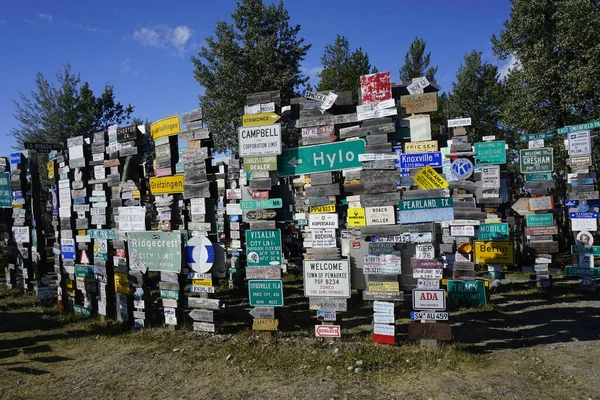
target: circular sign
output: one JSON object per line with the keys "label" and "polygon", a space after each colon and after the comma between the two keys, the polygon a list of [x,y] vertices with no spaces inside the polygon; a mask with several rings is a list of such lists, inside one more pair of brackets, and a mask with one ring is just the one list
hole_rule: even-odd
{"label": "circular sign", "polygon": [[473,163],[469,160],[465,158],[459,158],[452,162],[451,167],[451,173],[458,179],[466,179],[470,177],[473,173],[474,169]]}
{"label": "circular sign", "polygon": [[582,231],[577,234],[576,239],[579,245],[580,244],[586,246],[592,246],[594,242],[593,236],[590,232],[586,231]]}
{"label": "circular sign", "polygon": [[188,240],[185,251],[186,259],[190,268],[195,272],[202,273],[207,273],[212,268],[215,257],[215,252],[211,241],[206,237],[193,237]]}
{"label": "circular sign", "polygon": [[458,251],[464,254],[466,254],[471,253],[472,249],[472,247],[470,243],[462,242],[458,247]]}

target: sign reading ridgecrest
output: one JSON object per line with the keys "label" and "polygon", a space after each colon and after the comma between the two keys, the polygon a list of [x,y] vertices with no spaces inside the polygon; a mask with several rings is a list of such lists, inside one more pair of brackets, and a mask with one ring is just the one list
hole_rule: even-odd
{"label": "sign reading ridgecrest", "polygon": [[137,260],[151,271],[181,272],[181,235],[179,231],[168,232],[156,231],[150,231],[148,232],[131,232],[127,233],[129,246],[129,257],[135,263]]}

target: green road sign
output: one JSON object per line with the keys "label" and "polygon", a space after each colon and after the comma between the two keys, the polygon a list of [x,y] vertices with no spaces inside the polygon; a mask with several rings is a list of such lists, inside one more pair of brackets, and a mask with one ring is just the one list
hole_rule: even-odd
{"label": "green road sign", "polygon": [[274,230],[246,230],[246,241],[247,267],[253,267],[282,265],[282,247],[281,232],[278,228]]}
{"label": "green road sign", "polygon": [[526,215],[526,225],[529,226],[537,227],[544,226],[550,226],[554,225],[553,214],[532,214],[530,215]]}
{"label": "green road sign", "polygon": [[284,306],[283,285],[281,280],[248,280],[249,300],[250,306],[259,306],[280,307]]}
{"label": "green road sign", "polygon": [[398,206],[398,211],[413,210],[427,209],[442,208],[453,207],[453,199],[450,197],[446,198],[438,198],[418,199],[414,199],[400,200]]}
{"label": "green road sign", "polygon": [[93,266],[76,264],[75,269],[76,277],[90,278],[94,278],[94,271]]}
{"label": "green road sign", "polygon": [[549,172],[553,171],[553,148],[541,148],[539,149],[524,149],[520,150],[520,165],[521,173]]}
{"label": "green road sign", "polygon": [[162,289],[161,288],[160,293],[161,298],[177,300],[179,299],[179,291],[177,290],[168,290]]}
{"label": "green road sign", "polygon": [[526,173],[525,176],[525,180],[526,182],[547,181],[552,180],[552,173],[550,172],[544,172],[542,173]]}
{"label": "green road sign", "polygon": [[278,176],[289,176],[314,173],[361,167],[362,163],[358,156],[365,153],[365,144],[364,140],[348,140],[346,141],[284,150],[278,158]]}
{"label": "green road sign", "polygon": [[485,284],[483,280],[468,281],[456,280],[448,280],[447,284],[448,300],[449,305],[461,306],[480,307],[485,306],[487,302],[486,290],[485,289]]}
{"label": "green road sign", "polygon": [[474,148],[476,154],[475,157],[475,165],[489,165],[506,164],[506,154],[505,141],[492,141],[490,142],[481,142],[475,143]]}
{"label": "green road sign", "polygon": [[478,232],[478,240],[502,240],[509,239],[510,234],[509,227],[508,223],[490,223],[488,224],[484,223],[480,224]]}
{"label": "green road sign", "polygon": [[243,210],[272,209],[277,208],[282,208],[282,198],[273,198],[275,199],[259,200],[242,200],[240,203],[240,208]]}
{"label": "green road sign", "polygon": [[565,266],[565,275],[570,276],[581,276],[600,277],[600,268],[589,268],[573,266]]}
{"label": "green road sign", "polygon": [[298,221],[297,219],[296,225],[299,226],[307,226],[308,224],[308,220],[306,219],[299,219]]}
{"label": "green road sign", "polygon": [[533,140],[545,139],[549,139],[555,136],[556,134],[555,132],[547,131],[549,132],[545,132],[536,134],[522,135],[520,138],[521,141],[525,142]]}
{"label": "green road sign", "polygon": [[7,173],[0,173],[0,208],[12,208],[12,199],[10,179],[10,173],[6,172]]}
{"label": "green road sign", "polygon": [[587,254],[600,255],[600,246],[592,246],[576,245],[572,245],[571,248],[571,254],[577,255],[582,254]]}
{"label": "green road sign", "polygon": [[600,128],[600,120],[596,121],[595,121],[583,124],[569,126],[561,128],[560,128],[556,131],[560,134],[566,134],[578,131],[585,130],[595,129]]}

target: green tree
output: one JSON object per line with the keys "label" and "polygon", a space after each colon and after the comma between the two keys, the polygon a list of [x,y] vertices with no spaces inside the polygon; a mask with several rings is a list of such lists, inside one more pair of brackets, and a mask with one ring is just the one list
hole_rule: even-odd
{"label": "green tree", "polygon": [[405,56],[405,63],[399,71],[400,79],[403,81],[409,81],[413,78],[424,76],[433,84],[435,81],[435,75],[439,67],[430,67],[430,63],[431,53],[425,54],[425,49],[426,43],[424,40],[417,37],[411,44],[408,51]]}
{"label": "green tree", "polygon": [[321,79],[316,90],[331,90],[335,92],[346,91],[351,91],[355,104],[358,100],[358,90],[360,87],[360,76],[368,74],[374,71],[370,64],[368,55],[360,47],[352,52],[350,50],[349,40],[345,37],[338,34],[335,39],[333,44],[326,45],[321,60],[323,69],[317,76]]}
{"label": "green tree", "polygon": [[[197,57],[192,57],[195,78],[205,91],[199,98],[199,103],[204,112],[204,120],[212,133],[216,151],[237,150],[237,129],[241,123],[246,94],[275,90],[280,90],[283,105],[289,104],[289,99],[297,95],[296,90],[299,85],[303,85],[309,80],[301,72],[301,63],[310,47],[304,43],[304,39],[298,37],[300,25],[290,25],[290,15],[282,3],[265,5],[261,0],[240,0],[235,11],[231,14],[232,24],[222,20],[217,23],[213,36],[206,38],[206,45],[201,48]],[[297,145],[297,130],[287,129],[285,117],[282,121],[284,140],[287,145]]]}
{"label": "green tree", "polygon": [[124,106],[115,100],[112,86],[106,85],[103,92],[99,97],[95,96],[87,82],[82,83],[79,74],[72,73],[70,64],[66,65],[56,73],[56,82],[52,83],[40,72],[36,74],[35,83],[36,89],[28,96],[20,92],[20,100],[15,102],[15,111],[14,116],[19,124],[11,129],[11,134],[16,138],[19,148],[23,148],[23,143],[28,141],[37,142],[63,143],[70,137],[87,134],[106,129],[109,125],[123,123],[129,120],[133,111],[134,107],[130,105]]}
{"label": "green tree", "polygon": [[507,78],[507,96],[502,116],[503,122],[523,132],[535,133],[600,118],[600,95],[598,80],[600,73],[600,4],[586,0],[513,0],[510,15],[498,37],[493,36],[494,51],[502,60],[514,56],[521,68],[514,68]]}
{"label": "green tree", "polygon": [[471,143],[480,141],[483,136],[495,135],[499,132],[500,112],[502,93],[502,87],[498,80],[498,68],[494,65],[482,61],[480,52],[474,50],[469,53],[465,54],[463,63],[459,66],[456,76],[456,81],[452,85],[452,93],[450,99],[452,106],[452,118],[463,117],[471,117],[472,125],[466,129]]}

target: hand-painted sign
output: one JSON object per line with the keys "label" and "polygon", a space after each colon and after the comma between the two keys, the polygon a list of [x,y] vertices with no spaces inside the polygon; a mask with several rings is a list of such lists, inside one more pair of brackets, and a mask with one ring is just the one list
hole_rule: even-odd
{"label": "hand-painted sign", "polygon": [[282,147],[281,146],[282,141],[281,130],[281,124],[273,124],[271,125],[264,125],[248,127],[242,127],[238,128],[239,146],[239,153],[241,157],[248,156],[277,155],[281,154]]}
{"label": "hand-painted sign", "polygon": [[129,247],[129,258],[133,261],[138,260],[150,271],[180,272],[182,260],[181,255],[181,235],[179,231],[168,232],[156,231],[149,231],[147,232],[131,232],[127,234]]}
{"label": "hand-painted sign", "polygon": [[442,167],[444,158],[441,152],[432,152],[430,153],[426,153],[400,154],[400,159],[399,164],[401,169],[414,169],[423,168],[428,165],[432,167]]}
{"label": "hand-painted sign", "polygon": [[476,263],[485,265],[506,264],[510,265],[514,264],[514,243],[511,241],[474,241],[473,245],[474,249],[474,257]]}
{"label": "hand-painted sign", "polygon": [[392,98],[391,81],[391,75],[389,71],[387,72],[382,72],[360,76],[361,90],[362,104],[367,104],[378,103]]}
{"label": "hand-painted sign", "polygon": [[[414,182],[418,185],[420,189],[425,190],[431,189],[446,188],[449,186],[448,182],[429,165],[427,165],[413,176]],[[472,171],[472,163],[471,165],[471,173]]]}
{"label": "hand-painted sign", "polygon": [[250,305],[256,307],[256,306],[263,307],[261,306],[272,307],[281,307],[284,305],[283,288],[282,280],[248,280],[249,300]]}
{"label": "hand-painted sign", "polygon": [[304,293],[305,297],[338,297],[349,298],[351,294],[350,291],[350,268],[349,261],[345,260],[318,261],[308,260],[304,260]]}
{"label": "hand-painted sign", "polygon": [[487,299],[485,287],[485,282],[482,280],[469,281],[455,280],[448,280],[447,286],[448,292],[448,304],[456,306],[482,307],[487,304]]}
{"label": "hand-painted sign", "polygon": [[477,142],[474,146],[474,150],[476,154],[475,159],[475,164],[478,165],[503,164],[506,164],[506,154],[505,141],[495,141],[491,142]]}
{"label": "hand-painted sign", "polygon": [[520,149],[520,167],[521,173],[551,172],[553,171],[553,148],[542,148],[540,149],[535,149],[531,150],[525,149]]}
{"label": "hand-painted sign", "polygon": [[365,140],[349,140],[346,141],[320,145],[303,147],[284,150],[278,158],[278,175],[282,177],[296,175],[330,171],[362,167],[362,163],[358,156],[365,153]]}

